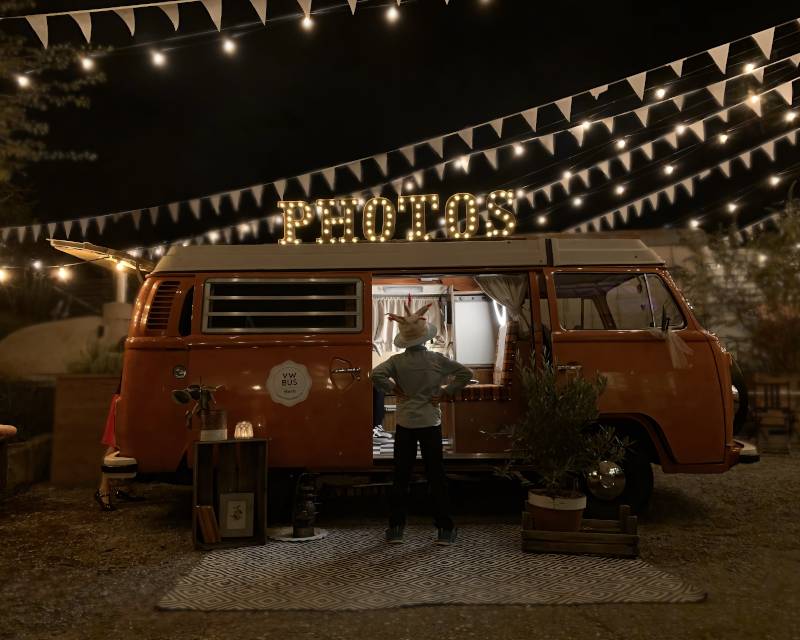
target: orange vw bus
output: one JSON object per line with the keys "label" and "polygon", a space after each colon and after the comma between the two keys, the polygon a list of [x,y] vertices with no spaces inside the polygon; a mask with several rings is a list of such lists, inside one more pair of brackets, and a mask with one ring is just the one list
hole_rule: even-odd
{"label": "orange vw bus", "polygon": [[140,472],[164,472],[191,465],[191,445],[198,431],[185,428],[184,409],[171,400],[171,390],[191,384],[221,385],[215,401],[228,412],[229,436],[238,420],[252,422],[256,436],[269,438],[269,468],[363,473],[385,467],[391,456],[394,398],[384,398],[383,431],[376,436],[370,368],[393,353],[394,324],[385,321],[408,297],[433,303],[427,318],[440,328],[432,346],[472,368],[475,380],[443,413],[443,432],[446,460],[450,466],[493,464],[507,455],[507,442],[491,433],[519,416],[524,401],[517,378],[517,359],[551,363],[565,374],[604,375],[608,382],[601,400],[601,423],[611,425],[635,442],[622,466],[626,479],[619,491],[588,496],[597,503],[645,505],[653,487],[652,463],[669,473],[722,473],[738,462],[741,446],[734,441],[730,356],[715,337],[700,326],[657,255],[638,239],[570,235],[448,242],[416,242],[172,247],[147,276],[138,294],[127,339],[116,437],[122,455],[137,459]]}

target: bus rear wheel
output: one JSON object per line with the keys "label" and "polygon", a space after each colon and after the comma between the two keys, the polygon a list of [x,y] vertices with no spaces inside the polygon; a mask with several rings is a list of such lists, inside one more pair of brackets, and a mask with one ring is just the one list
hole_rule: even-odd
{"label": "bus rear wheel", "polygon": [[[647,507],[653,490],[654,480],[652,466],[646,451],[635,441],[628,449],[625,457],[616,470],[615,465],[604,468],[582,480],[583,490],[587,497],[586,518],[617,519],[620,505],[629,505],[634,514],[640,513]],[[604,482],[604,477],[615,476]],[[621,469],[622,477],[618,477]]]}

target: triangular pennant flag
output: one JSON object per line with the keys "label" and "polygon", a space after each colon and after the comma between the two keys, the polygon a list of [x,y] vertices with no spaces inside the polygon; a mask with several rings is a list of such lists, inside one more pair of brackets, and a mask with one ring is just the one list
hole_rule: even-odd
{"label": "triangular pennant flag", "polygon": [[643,72],[629,77],[628,76],[627,80],[634,91],[641,101],[644,99],[644,92],[646,80],[647,72]]}
{"label": "triangular pennant flag", "polygon": [[27,21],[41,42],[44,48],[48,48],[48,29],[47,16],[43,15],[32,15],[30,16],[25,16]]}
{"label": "triangular pennant flag", "polygon": [[73,13],[69,14],[75,21],[79,27],[88,44],[91,40],[91,33],[92,29],[91,14],[88,12],[82,12],[78,13]]}
{"label": "triangular pennant flag", "polygon": [[641,217],[642,209],[644,201],[643,199],[639,199],[632,204],[635,213],[637,217]]}
{"label": "triangular pennant flag", "polygon": [[[138,230],[140,226],[141,216],[141,210],[131,211],[131,218],[135,229]],[[67,238],[69,235],[69,229],[72,225],[72,221],[69,221],[64,223],[65,230],[67,234]]]}
{"label": "triangular pennant flag", "polygon": [[415,163],[415,145],[409,145],[400,149],[400,151],[406,159],[411,166],[413,167]]}
{"label": "triangular pennant flag", "polygon": [[703,180],[711,174],[711,169],[707,169],[702,171],[698,174],[699,180]]}
{"label": "triangular pennant flag", "polygon": [[444,171],[445,167],[445,163],[439,163],[435,168],[437,174],[440,181],[443,180]]}
{"label": "triangular pennant flag", "polygon": [[748,150],[748,151],[744,152],[737,157],[742,162],[746,169],[751,169],[752,163],[752,152]]}
{"label": "triangular pennant flag", "polygon": [[261,206],[262,200],[263,195],[264,185],[255,185],[250,188],[251,194],[254,200],[258,206]]}
{"label": "triangular pennant flag", "polygon": [[628,151],[619,155],[618,158],[624,167],[626,171],[630,171],[631,165],[631,153]]}
{"label": "triangular pennant flag", "polygon": [[443,157],[443,149],[444,137],[440,137],[436,138],[428,139],[427,143],[436,154],[441,158]]}
{"label": "triangular pennant flag", "polygon": [[348,0],[348,3],[351,9],[351,12],[354,16],[356,10],[357,0]]}
{"label": "triangular pennant flag", "polygon": [[399,179],[393,180],[391,183],[393,189],[394,189],[398,196],[402,194],[403,179],[401,178]]}
{"label": "triangular pennant flag", "polygon": [[793,102],[793,81],[789,81],[779,85],[776,89],[777,93],[784,99],[789,106],[791,106]]}
{"label": "triangular pennant flag", "polygon": [[[358,181],[361,182],[363,177],[363,171],[361,161],[356,161],[350,163],[346,165],[347,167]],[[385,174],[385,170],[383,173]]]}
{"label": "triangular pennant flag", "polygon": [[677,134],[674,130],[669,133],[664,135],[663,138],[673,149],[677,148],[678,144],[678,139]]}
{"label": "triangular pennant flag", "polygon": [[[99,234],[102,234],[104,229],[107,218],[106,216],[100,216],[94,219],[97,225]],[[48,228],[49,230],[49,226],[48,224]]]}
{"label": "triangular pennant flag", "polygon": [[520,113],[526,121],[530,128],[534,131],[536,131],[538,120],[538,107],[535,107],[522,112]]}
{"label": "triangular pennant flag", "polygon": [[84,238],[86,237],[86,233],[90,220],[90,218],[82,218],[77,222],[79,222],[79,226],[81,233],[81,237]]}
{"label": "triangular pennant flag", "polygon": [[653,159],[653,142],[649,142],[644,144],[639,148],[649,160]]}
{"label": "triangular pennant flag", "polygon": [[690,197],[694,195],[694,187],[693,178],[690,177],[682,181],[680,184],[685,190]]}
{"label": "triangular pennant flag", "polygon": [[542,188],[540,190],[548,201],[552,201],[552,192],[553,184],[550,184],[546,185]]}
{"label": "triangular pennant flag", "polygon": [[17,239],[19,243],[22,243],[24,239],[26,230],[26,227],[22,226],[17,226],[16,229],[17,235]]}
{"label": "triangular pennant flag", "polygon": [[764,67],[760,67],[755,69],[754,69],[751,74],[759,83],[763,83],[765,69]]}
{"label": "triangular pennant flag", "polygon": [[121,8],[119,9],[115,9],[115,13],[119,16],[128,28],[132,37],[135,32],[135,17],[134,10],[129,8]]}
{"label": "triangular pennant flag", "polygon": [[242,190],[236,190],[228,193],[234,211],[238,211],[240,202],[241,200]]}
{"label": "triangular pennant flag", "polygon": [[525,197],[529,203],[529,204],[532,208],[535,206],[534,201],[535,193],[532,191],[528,191],[525,195]]}
{"label": "triangular pennant flag", "polygon": [[473,128],[469,127],[459,131],[458,134],[465,142],[469,148],[473,148]]}
{"label": "triangular pennant flag", "polygon": [[[749,107],[760,117],[762,116],[762,100],[755,95],[745,101],[745,104]],[[753,99],[754,96],[757,99]]]}
{"label": "triangular pennant flag", "polygon": [[582,146],[584,135],[585,129],[583,125],[579,125],[568,130],[574,136],[577,141],[579,146]]}
{"label": "triangular pennant flag", "polygon": [[179,8],[177,3],[175,4],[158,5],[171,21],[175,30],[179,29]]}
{"label": "triangular pennant flag", "polygon": [[673,97],[672,100],[673,102],[679,111],[682,111],[685,101],[686,96],[683,94]]}
{"label": "triangular pennant flag", "polygon": [[772,27],[752,35],[753,39],[759,47],[767,59],[770,59],[771,55],[775,31],[775,27]]}
{"label": "triangular pennant flag", "polygon": [[561,112],[566,120],[570,122],[571,116],[572,96],[565,98],[561,99],[555,102],[555,104]]}
{"label": "triangular pennant flag", "polygon": [[581,180],[585,187],[589,188],[589,168],[580,171],[576,174],[577,178]]}
{"label": "triangular pennant flag", "polygon": [[336,171],[334,167],[324,169],[321,172],[330,190],[333,191],[335,190],[335,175]]}
{"label": "triangular pennant flag", "polygon": [[605,214],[599,217],[601,222],[604,222],[609,226],[613,228],[613,225],[611,219],[610,219],[608,214]]}
{"label": "triangular pennant flag", "polygon": [[717,113],[716,115],[722,122],[727,123],[729,119],[729,109],[725,109]]}
{"label": "triangular pennant flag", "polygon": [[422,187],[424,182],[423,177],[423,172],[424,171],[420,170],[413,173],[413,177],[418,187]]}
{"label": "triangular pennant flag", "polygon": [[154,206],[156,207],[151,207],[147,209],[151,225],[155,227],[157,223],[159,215],[160,210],[158,206]]}
{"label": "triangular pennant flag", "polygon": [[720,106],[723,106],[724,104],[726,85],[727,81],[725,80],[713,84],[706,87],[709,92],[714,98]]}
{"label": "triangular pennant flag", "polygon": [[700,141],[705,141],[705,125],[703,119],[688,125],[688,129],[694,133]]}
{"label": "triangular pennant flag", "polygon": [[554,154],[554,138],[553,134],[549,134],[544,136],[539,137],[538,140],[547,151],[552,155]]}
{"label": "triangular pennant flag", "polygon": [[602,85],[594,88],[589,91],[590,94],[593,98],[598,99],[600,95],[608,90],[608,84]]}
{"label": "triangular pennant flag", "polygon": [[612,117],[608,117],[601,120],[599,122],[604,125],[607,129],[609,133],[613,133],[614,127],[614,120],[613,115]]}
{"label": "triangular pennant flag", "polygon": [[707,51],[722,73],[726,72],[728,56],[730,45],[730,43],[727,43],[711,49]]}
{"label": "triangular pennant flag", "polygon": [[624,224],[627,224],[629,217],[629,209],[628,207],[624,207],[624,208],[615,212],[619,214]]}
{"label": "triangular pennant flag", "polygon": [[565,175],[560,181],[561,186],[565,193],[565,194],[569,195],[570,191],[570,182],[571,176]]}
{"label": "triangular pennant flag", "polygon": [[775,140],[771,140],[761,145],[760,149],[764,151],[771,161],[775,160]]}
{"label": "triangular pennant flag", "polygon": [[41,224],[36,224],[31,227],[34,242],[38,241],[42,226]]}
{"label": "triangular pennant flag", "polygon": [[205,7],[218,31],[221,31],[221,21],[222,11],[221,0],[201,0],[204,7]]}
{"label": "triangular pennant flag", "polygon": [[789,142],[791,145],[795,145],[797,141],[798,133],[796,129],[786,134],[786,138]]}
{"label": "triangular pennant flag", "polygon": [[284,200],[284,195],[287,182],[285,179],[274,181],[273,185],[280,200]]}
{"label": "triangular pennant flag", "polygon": [[174,202],[167,205],[171,220],[175,225],[178,221],[179,217],[179,212],[180,208],[179,203]]}
{"label": "triangular pennant flag", "polygon": [[662,191],[666,196],[670,204],[674,204],[676,192],[676,188],[675,185],[670,185]]}
{"label": "triangular pennant flag", "polygon": [[485,157],[493,169],[497,169],[497,149],[488,149],[483,151]]}
{"label": "triangular pennant flag", "polygon": [[717,166],[726,178],[730,178],[731,174],[731,160],[726,160],[721,163]]}
{"label": "triangular pennant flag", "polygon": [[232,232],[230,227],[229,227],[222,230],[223,237],[226,244],[230,244],[231,242],[232,236]]}
{"label": "triangular pennant flag", "polygon": [[215,213],[218,214],[220,213],[220,207],[221,195],[216,194],[209,197],[210,203]]}
{"label": "triangular pennant flag", "polygon": [[649,115],[649,107],[645,106],[638,109],[634,110],[634,113],[641,122],[643,126],[647,126],[647,123]]}
{"label": "triangular pennant flag", "polygon": [[[388,155],[385,153],[373,156],[373,160],[375,161],[379,168],[382,174],[385,176],[388,174]],[[359,180],[361,180],[360,173],[360,162],[359,165],[359,175],[358,173]],[[352,171],[352,164],[351,169]]]}
{"label": "triangular pennant flag", "polygon": [[[263,25],[266,21],[267,9],[267,0],[250,0],[250,2],[257,14]],[[355,11],[355,4],[356,0],[351,0],[353,12]]]}
{"label": "triangular pennant flag", "polygon": [[48,233],[48,237],[52,238],[54,235],[56,229],[57,223],[48,223],[47,226]]}
{"label": "triangular pennant flag", "polygon": [[654,211],[658,209],[658,205],[659,193],[655,193],[650,195],[646,198],[649,203],[651,207]]}
{"label": "triangular pennant flag", "polygon": [[686,58],[682,58],[673,62],[669,65],[677,76],[682,76],[683,67],[685,59]]}
{"label": "triangular pennant flag", "polygon": [[312,0],[297,0],[298,3],[303,11],[304,15],[307,16],[310,14]]}
{"label": "triangular pennant flag", "polygon": [[296,177],[297,181],[301,187],[305,195],[308,196],[310,191],[311,174],[307,173]]}
{"label": "triangular pennant flag", "polygon": [[605,178],[610,178],[610,161],[606,160],[601,162],[596,165],[599,170],[607,177]]}
{"label": "triangular pennant flag", "polygon": [[790,57],[789,58],[789,59],[796,68],[800,63],[800,54],[796,54]]}
{"label": "triangular pennant flag", "polygon": [[194,199],[187,201],[191,212],[195,219],[199,220],[201,216],[201,203],[200,199]]}
{"label": "triangular pennant flag", "polygon": [[502,137],[503,118],[499,118],[490,122],[490,124],[496,133],[498,137]]}

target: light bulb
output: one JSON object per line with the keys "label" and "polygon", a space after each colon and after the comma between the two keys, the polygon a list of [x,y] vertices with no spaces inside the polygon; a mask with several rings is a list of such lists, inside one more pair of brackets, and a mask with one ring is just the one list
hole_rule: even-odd
{"label": "light bulb", "polygon": [[756,68],[754,63],[747,63],[744,67],[744,71],[747,73],[752,73],[755,69]]}
{"label": "light bulb", "polygon": [[520,144],[515,144],[513,147],[514,153],[516,156],[520,156],[524,154],[526,152],[525,151],[524,147]]}
{"label": "light bulb", "polygon": [[724,144],[728,139],[729,138],[728,134],[724,133],[723,133],[719,135],[719,141]]}
{"label": "light bulb", "polygon": [[547,221],[547,220],[546,216],[540,214],[537,218],[537,224],[541,226],[545,225]]}
{"label": "light bulb", "polygon": [[617,195],[621,195],[624,194],[625,190],[625,186],[621,185],[619,185],[615,188],[615,192]]}
{"label": "light bulb", "polygon": [[517,198],[521,198],[525,197],[525,193],[523,189],[518,189],[516,192],[516,196]]}
{"label": "light bulb", "polygon": [[582,126],[584,130],[588,130],[591,126],[592,124],[590,121],[586,120],[582,122]]}
{"label": "light bulb", "polygon": [[580,197],[574,197],[572,201],[573,206],[578,207],[580,207],[583,203],[583,199]]}
{"label": "light bulb", "polygon": [[151,58],[153,64],[160,67],[165,65],[166,61],[166,56],[162,52],[156,51],[152,53]]}
{"label": "light bulb", "polygon": [[627,143],[625,139],[620,139],[616,141],[616,147],[619,149],[623,149],[626,147]]}
{"label": "light bulb", "polygon": [[675,131],[678,135],[679,135],[683,134],[686,130],[686,126],[682,124],[676,126]]}
{"label": "light bulb", "polygon": [[154,251],[155,255],[159,256],[163,255],[164,251],[164,250],[163,246],[157,246]]}
{"label": "light bulb", "polygon": [[754,104],[756,104],[760,102],[761,98],[759,95],[755,94],[751,94],[749,98],[749,101]]}
{"label": "light bulb", "polygon": [[460,160],[460,164],[462,169],[466,172],[468,171],[469,161],[469,156],[462,156]]}
{"label": "light bulb", "polygon": [[413,181],[412,180],[408,180],[405,184],[406,191],[411,191],[414,189],[415,185]]}
{"label": "light bulb", "polygon": [[69,271],[65,268],[63,267],[59,267],[57,271],[57,278],[62,281],[66,281],[69,279],[70,275]]}
{"label": "light bulb", "polygon": [[213,230],[208,232],[208,238],[210,242],[214,243],[218,241],[220,236],[219,232],[215,230]]}
{"label": "light bulb", "polygon": [[662,88],[658,88],[655,93],[656,93],[656,97],[659,99],[663,99],[666,95],[666,89]]}
{"label": "light bulb", "polygon": [[313,27],[313,21],[310,15],[305,15],[303,19],[302,20],[302,25],[304,29],[309,30]]}
{"label": "light bulb", "polygon": [[788,122],[792,122],[797,118],[797,114],[793,111],[788,111],[785,116],[785,120]]}
{"label": "light bulb", "polygon": [[31,265],[33,269],[37,270],[41,270],[43,265],[41,261],[39,260],[34,260]]}
{"label": "light bulb", "polygon": [[664,168],[664,173],[667,175],[671,175],[674,171],[675,167],[672,165],[666,165]]}
{"label": "light bulb", "polygon": [[118,261],[115,267],[117,271],[121,271],[120,272],[125,270],[125,263],[121,261]]}
{"label": "light bulb", "polygon": [[8,280],[8,273],[6,269],[4,268],[0,268],[0,283],[5,282]]}
{"label": "light bulb", "polygon": [[389,22],[392,23],[396,22],[400,15],[398,9],[392,5],[386,12],[386,17]]}
{"label": "light bulb", "polygon": [[30,77],[21,74],[16,76],[17,84],[18,82],[19,87],[24,88],[29,88],[31,84]]}
{"label": "light bulb", "polygon": [[780,182],[780,177],[776,176],[772,176],[769,178],[769,182],[771,186],[775,186],[779,184]]}
{"label": "light bulb", "polygon": [[95,68],[95,64],[94,60],[90,57],[82,57],[80,61],[82,68],[86,71],[90,71]]}
{"label": "light bulb", "polygon": [[440,217],[438,221],[439,226],[444,226],[446,222],[444,217]]}
{"label": "light bulb", "polygon": [[732,213],[736,211],[737,207],[738,206],[734,203],[730,203],[727,205],[727,209],[729,213]]}
{"label": "light bulb", "polygon": [[760,264],[762,264],[766,263],[768,259],[767,255],[763,254],[759,254],[758,256],[758,260]]}
{"label": "light bulb", "polygon": [[222,48],[223,48],[224,53],[231,54],[235,53],[237,46],[235,42],[231,38],[227,38],[223,40]]}
{"label": "light bulb", "polygon": [[693,229],[695,229],[699,227],[700,223],[697,219],[691,219],[689,222],[689,227]]}
{"label": "light bulb", "polygon": [[562,178],[565,180],[569,180],[572,176],[573,175],[571,171],[567,170],[562,174]]}

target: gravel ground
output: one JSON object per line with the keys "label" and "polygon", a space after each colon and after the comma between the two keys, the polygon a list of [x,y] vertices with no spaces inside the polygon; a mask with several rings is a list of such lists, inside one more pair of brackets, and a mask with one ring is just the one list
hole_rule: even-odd
{"label": "gravel ground", "polygon": [[[647,605],[432,607],[356,613],[290,612],[201,613],[155,611],[154,602],[201,557],[191,549],[190,488],[160,484],[136,485],[148,502],[124,506],[112,514],[101,514],[86,490],[62,490],[41,484],[0,504],[0,639],[132,639],[347,638],[493,638],[714,638],[800,639],[797,611],[800,606],[800,457],[765,456],[759,464],[739,467],[722,476],[668,476],[657,472],[656,489],[650,511],[641,521],[642,558],[708,591],[708,600],[702,604]],[[493,516],[477,512],[460,518],[460,526]],[[335,524],[337,517],[329,508],[325,524]]]}

